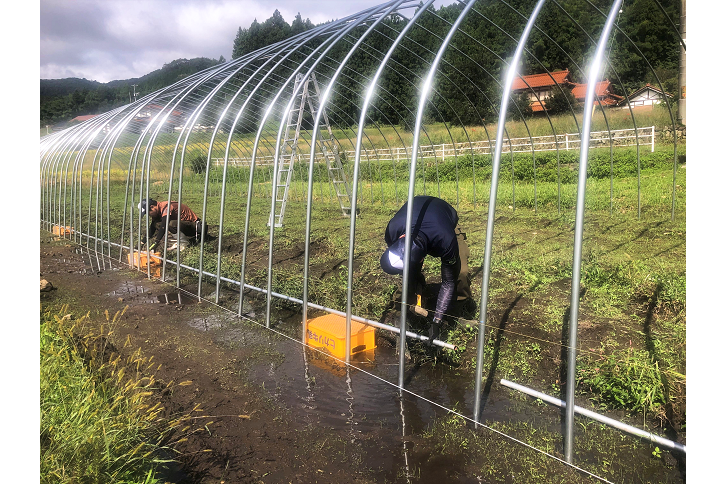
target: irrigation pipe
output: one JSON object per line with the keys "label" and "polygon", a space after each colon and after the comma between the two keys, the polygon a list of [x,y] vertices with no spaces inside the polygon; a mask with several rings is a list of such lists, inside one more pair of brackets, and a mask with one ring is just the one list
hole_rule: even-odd
{"label": "irrigation pipe", "polygon": [[[574,412],[623,431],[646,439],[663,447],[679,451],[686,455],[686,446],[645,431],[591,411],[578,406],[574,406]],[[499,382],[505,386],[512,389],[517,390],[526,394],[563,408],[567,405],[564,401],[510,381],[503,379]]]}
{"label": "irrigation pipe", "polygon": [[[396,327],[358,316],[352,315],[351,319],[377,328],[400,334],[400,329]],[[339,316],[346,317],[346,312],[337,310],[313,303],[308,302],[308,306],[312,308],[321,310],[335,314]],[[274,292],[270,292],[270,296],[298,304],[303,304],[302,300],[286,295]],[[458,349],[455,345],[439,340],[434,340],[431,344],[451,350]],[[199,269],[183,264],[179,264],[175,261],[165,260],[167,264],[177,265],[181,268],[195,272],[199,272]],[[406,336],[415,339],[426,342],[429,338],[414,332],[406,331]],[[266,295],[268,291],[245,283],[244,288],[259,292]],[[220,280],[231,284],[240,285],[239,281],[220,276]],[[214,278],[216,279],[217,275],[206,271],[202,271],[202,275]],[[114,242],[108,242],[113,246],[123,249],[129,249],[129,247],[118,244]],[[81,236],[85,236],[90,239],[96,239],[96,237],[84,233],[80,233]],[[202,297],[197,296],[200,300]]]}

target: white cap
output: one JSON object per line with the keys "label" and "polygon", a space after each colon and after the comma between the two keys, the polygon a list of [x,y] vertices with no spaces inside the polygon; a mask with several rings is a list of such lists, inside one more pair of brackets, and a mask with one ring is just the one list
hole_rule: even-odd
{"label": "white cap", "polygon": [[402,258],[398,255],[389,250],[388,253],[388,257],[390,265],[394,268],[398,270],[403,270],[404,266],[404,262]]}

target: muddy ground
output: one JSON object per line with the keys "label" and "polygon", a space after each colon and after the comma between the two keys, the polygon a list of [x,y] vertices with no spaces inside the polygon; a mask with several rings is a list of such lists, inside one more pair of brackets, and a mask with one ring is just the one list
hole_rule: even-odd
{"label": "muddy ground", "polygon": [[68,302],[75,313],[88,310],[97,321],[104,320],[99,313],[106,309],[112,314],[128,307],[116,328],[114,341],[117,349],[128,339],[129,348],[137,348],[160,364],[157,376],[161,387],[170,382],[192,381],[191,385],[178,387],[163,396],[163,402],[170,413],[183,414],[198,405],[206,416],[203,423],[215,421],[178,447],[180,465],[166,478],[173,482],[372,482],[350,475],[350,469],[333,464],[325,455],[315,451],[315,444],[325,441],[325,431],[311,426],[298,426],[284,418],[280,410],[260,388],[236,377],[251,346],[231,350],[215,343],[211,335],[188,324],[191,320],[199,320],[199,306],[209,306],[189,300],[186,304],[153,302],[157,296],[169,292],[172,288],[159,282],[143,278],[136,272],[114,263],[112,269],[104,270],[93,261],[94,267],[90,265],[87,253],[78,253],[77,246],[47,236],[41,238],[41,277],[50,282],[55,289],[41,293],[41,303],[48,306]]}
{"label": "muddy ground", "polygon": [[[111,341],[122,354],[139,349],[161,365],[156,375],[162,387],[169,382],[192,382],[159,394],[169,414],[184,414],[198,405],[202,411],[196,428],[203,429],[178,446],[178,463],[163,478],[176,483],[379,482],[539,482],[534,478],[521,480],[515,472],[505,479],[489,480],[477,470],[502,464],[501,456],[481,456],[476,463],[431,444],[426,434],[432,422],[447,415],[444,409],[409,396],[400,397],[394,387],[375,378],[356,373],[324,357],[304,351],[299,344],[253,323],[242,321],[210,303],[194,299],[157,280],[152,280],[116,261],[105,261],[69,242],[41,231],[40,261],[42,275],[54,288],[40,293],[43,306],[67,304],[78,317],[88,311],[94,321],[104,322],[103,311],[124,311]],[[407,385],[422,395],[469,414],[472,390],[467,384],[451,384],[456,369],[427,360],[409,361]],[[376,357],[361,356],[357,363],[395,380],[395,338],[379,338]],[[495,419],[511,411],[511,404],[491,374],[487,386],[483,419]],[[505,294],[494,317],[501,329],[518,330],[511,313],[525,309],[527,301],[517,294]],[[555,461],[540,474],[562,482],[598,482]],[[674,462],[662,482],[684,482],[685,470],[678,471]],[[543,357],[543,368],[558,368],[564,355],[554,352]],[[263,309],[251,299],[248,316]],[[598,339],[585,328],[584,341]],[[558,410],[548,408],[537,410],[557,416]],[[569,291],[564,282],[553,291]]]}

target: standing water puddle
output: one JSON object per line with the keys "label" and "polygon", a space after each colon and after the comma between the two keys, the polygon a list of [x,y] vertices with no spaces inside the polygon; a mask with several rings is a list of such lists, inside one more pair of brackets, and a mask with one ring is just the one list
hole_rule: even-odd
{"label": "standing water puddle", "polygon": [[[432,451],[421,441],[420,434],[428,430],[434,420],[448,415],[447,409],[405,392],[401,395],[396,387],[386,382],[396,382],[398,377],[398,357],[395,350],[381,339],[378,347],[352,356],[351,363],[362,371],[279,334],[266,331],[258,325],[241,322],[233,313],[196,318],[188,324],[201,331],[209,331],[217,343],[232,348],[243,348],[251,354],[239,363],[241,372],[256,383],[262,385],[273,398],[292,411],[293,420],[301,424],[324,428],[351,444],[344,451],[359,456],[363,467],[377,470],[377,478],[392,482],[444,482],[451,477],[452,469],[461,469],[463,463],[456,458],[437,457],[434,463],[428,461]],[[451,368],[441,364],[435,366],[431,362],[419,364],[407,361],[405,386],[408,391],[449,408],[455,408],[465,415],[470,413],[473,402],[473,383],[469,375],[455,375]],[[506,417],[506,400],[488,403],[488,417]],[[300,330],[298,321],[291,325],[289,321],[278,325],[275,329],[291,335]],[[456,482],[483,482],[473,476],[458,477]]]}
{"label": "standing water puddle", "polygon": [[[459,445],[457,438],[440,429],[452,410],[469,417],[473,414],[474,386],[473,370],[463,371],[430,357],[421,361],[406,359],[404,387],[406,391],[401,394],[397,388],[399,361],[394,338],[377,336],[377,348],[351,356],[351,367],[328,355],[300,344],[300,314],[284,310],[273,310],[273,331],[265,331],[264,325],[241,322],[234,313],[194,319],[189,325],[211,334],[216,343],[245,352],[238,364],[240,374],[263,387],[270,396],[292,412],[292,419],[301,425],[322,428],[343,441],[336,452],[374,473],[375,482],[427,483],[456,482],[466,483],[491,482],[478,476],[485,461],[489,467],[504,466],[521,475],[529,473],[518,466],[534,465],[532,461],[522,460],[509,463],[494,455],[481,455],[477,464],[463,452],[439,452],[442,445]],[[490,425],[516,428],[519,422],[555,436],[562,435],[561,409],[553,406],[537,406],[495,383],[495,388],[486,387],[480,419]],[[619,457],[631,460],[650,457],[648,444],[631,437],[624,437],[632,445],[628,454]],[[502,438],[490,431],[482,430],[482,440],[491,441]],[[555,463],[550,469],[540,468],[541,475],[565,471]],[[520,444],[507,440],[505,444],[514,453],[520,452]],[[589,451],[579,451],[578,458],[585,459]],[[587,460],[600,459],[596,450]],[[611,431],[620,442],[624,438],[616,431]],[[596,482],[582,474],[582,482]],[[257,314],[264,315],[264,309],[258,308]],[[459,421],[452,428],[462,425]]]}
{"label": "standing water puddle", "polygon": [[152,295],[149,290],[133,281],[125,281],[119,288],[108,294],[111,296],[120,298],[129,303],[154,303],[158,302],[157,297]]}

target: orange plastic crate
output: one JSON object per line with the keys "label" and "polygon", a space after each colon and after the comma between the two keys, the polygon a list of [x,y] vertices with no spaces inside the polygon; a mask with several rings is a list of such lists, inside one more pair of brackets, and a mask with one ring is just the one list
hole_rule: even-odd
{"label": "orange plastic crate", "polygon": [[148,262],[150,267],[151,275],[155,277],[161,277],[161,272],[162,260],[159,256],[152,253],[150,258],[148,252],[139,252],[135,251],[132,253],[128,254],[128,263],[133,267],[137,267],[145,271]]}
{"label": "orange plastic crate", "polygon": [[52,233],[55,235],[62,236],[69,235],[73,232],[73,228],[68,226],[62,226],[54,225],[52,228]]}
{"label": "orange plastic crate", "polygon": [[[327,314],[322,316],[314,318],[308,320],[306,339],[306,343],[314,347],[324,349],[334,356],[341,359],[345,359],[345,328],[346,318],[335,314]],[[351,355],[375,348],[375,328],[355,321],[351,321]]]}

